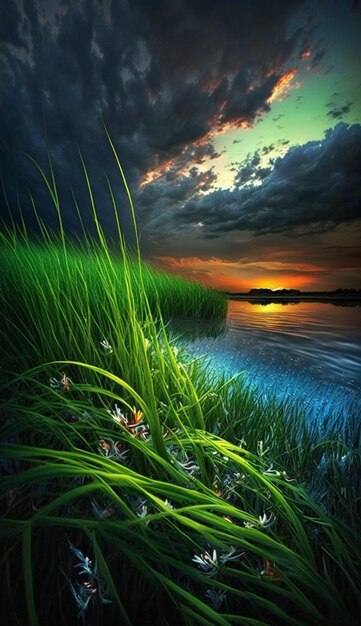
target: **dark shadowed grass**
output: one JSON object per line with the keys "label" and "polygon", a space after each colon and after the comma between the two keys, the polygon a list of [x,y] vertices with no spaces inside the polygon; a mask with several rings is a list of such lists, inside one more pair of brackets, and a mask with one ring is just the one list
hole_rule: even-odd
{"label": "dark shadowed grass", "polygon": [[[60,240],[47,231],[42,223],[43,243],[33,244],[24,231],[4,232],[1,250],[2,345],[5,349],[1,372],[2,394],[1,481],[3,514],[0,525],[3,560],[3,610],[12,624],[128,624],[200,624],[285,625],[356,624],[359,610],[358,579],[360,563],[359,520],[360,432],[356,424],[344,438],[331,426],[321,433],[316,426],[310,427],[301,412],[291,405],[264,404],[236,378],[230,381],[211,377],[200,360],[192,360],[168,335],[163,316],[221,317],[225,307],[221,295],[155,271],[128,253],[119,230],[119,254],[109,252],[93,206],[99,241],[85,240],[83,250],[68,242],[63,230],[54,174],[51,169],[48,178],[42,173],[59,216]],[[84,170],[92,203],[91,184]]]}

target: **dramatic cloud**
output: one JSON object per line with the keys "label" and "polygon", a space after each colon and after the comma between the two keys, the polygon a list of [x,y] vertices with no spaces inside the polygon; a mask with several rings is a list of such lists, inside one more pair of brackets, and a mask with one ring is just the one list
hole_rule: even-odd
{"label": "dramatic cloud", "polygon": [[[2,87],[1,114],[2,123],[1,170],[8,187],[8,196],[13,205],[18,186],[27,212],[28,203],[23,197],[25,187],[36,188],[41,180],[22,155],[25,150],[44,164],[44,124],[65,206],[72,203],[70,185],[78,191],[80,206],[87,205],[85,190],[79,183],[75,145],[79,144],[88,167],[106,224],[111,211],[105,197],[104,170],[115,181],[114,169],[100,120],[105,120],[117,147],[129,181],[133,188],[141,181],[157,178],[174,159],[190,155],[194,163],[200,163],[202,158],[197,152],[212,154],[211,134],[227,128],[249,126],[287,86],[297,70],[286,68],[304,47],[308,34],[299,27],[289,34],[288,20],[302,4],[301,0],[289,3],[282,0],[253,2],[249,0],[221,4],[217,1],[181,0],[152,2],[151,0],[60,3],[53,0],[7,0],[6,19],[1,22],[0,67]],[[46,205],[45,195],[38,190],[40,207]]]}
{"label": "dramatic cloud", "polygon": [[[234,183],[235,187],[238,188],[249,184],[254,185],[268,176],[272,172],[270,167],[260,167],[261,158],[259,152],[255,152],[252,156],[250,155],[241,166],[235,176]],[[269,146],[265,146],[261,151],[263,155],[268,155],[274,148],[274,144]]]}
{"label": "dramatic cloud", "polygon": [[[82,234],[74,202],[75,198],[87,229],[92,223],[90,203],[77,147],[81,150],[92,184],[101,222],[108,237],[115,233],[115,222],[106,174],[114,191],[122,227],[130,239],[132,230],[127,200],[103,127],[103,120],[112,136],[135,201],[143,255],[218,259],[220,269],[225,261],[238,261],[237,250],[261,249],[268,264],[279,260],[269,256],[268,240],[277,240],[270,248],[280,254],[290,239],[302,257],[298,241],[331,234],[359,217],[360,131],[355,80],[356,34],[350,35],[351,24],[342,0],[320,1],[315,12],[313,0],[240,0],[222,3],[217,0],[80,0],[74,3],[55,0],[8,0],[0,11],[0,117],[1,121],[0,170],[5,196],[0,201],[1,216],[6,216],[9,208],[15,220],[20,219],[20,209],[28,224],[37,226],[28,192],[32,193],[40,216],[52,227],[57,227],[57,216],[38,171],[25,153],[31,155],[49,172],[46,143],[51,154],[66,230]],[[251,255],[247,271],[266,270],[261,257]],[[347,47],[349,40],[353,42],[351,58]],[[237,263],[231,271],[241,271]],[[297,262],[294,256],[287,263]]]}
{"label": "dramatic cloud", "polygon": [[[340,286],[351,287],[355,284],[355,274],[359,276],[361,269],[361,262],[358,255],[360,231],[354,224],[343,224],[331,232],[315,234],[308,238],[290,239],[281,234],[269,234],[258,237],[256,246],[253,237],[249,234],[226,233],[222,239],[214,240],[212,253],[198,241],[187,241],[188,247],[177,247],[173,240],[163,256],[154,256],[152,261],[164,268],[178,274],[201,281],[212,286],[232,291],[247,290],[251,287],[267,286],[271,288],[290,287],[297,285],[300,289],[333,289]],[[340,240],[347,241],[347,244],[339,245]]]}
{"label": "dramatic cloud", "polygon": [[[174,188],[170,204],[161,208],[162,222],[157,215],[147,214],[150,229],[154,219],[163,236],[169,235],[176,229],[192,229],[196,223],[203,223],[203,237],[216,236],[228,231],[250,231],[258,235],[269,233],[287,233],[290,237],[331,230],[338,224],[359,218],[361,199],[360,179],[361,171],[361,126],[339,123],[334,129],[327,132],[323,141],[313,141],[289,149],[283,158],[276,159],[272,170],[259,166],[260,158],[258,153],[241,167],[236,178],[237,187],[232,190],[218,189],[205,195],[197,194],[198,176],[182,178]],[[139,193],[139,204],[150,206],[149,199],[152,193],[160,197],[168,197],[161,185],[165,183],[158,182],[156,186],[150,185]],[[246,184],[259,180],[263,181],[260,185]],[[181,191],[179,201],[176,195]],[[187,196],[189,188],[192,192]]]}

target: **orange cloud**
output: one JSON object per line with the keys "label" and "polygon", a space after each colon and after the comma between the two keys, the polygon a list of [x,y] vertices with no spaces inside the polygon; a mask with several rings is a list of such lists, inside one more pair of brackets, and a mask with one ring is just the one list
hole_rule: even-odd
{"label": "orange cloud", "polygon": [[[293,80],[297,74],[296,67],[284,73],[280,78],[273,89],[271,96],[269,97],[267,101],[269,104],[277,100],[284,99],[287,95]],[[300,86],[300,82],[292,86],[296,88]]]}
{"label": "orange cloud", "polygon": [[[163,176],[171,169],[176,169],[177,175],[183,176],[187,175],[191,167],[200,163],[199,158],[192,158],[192,150],[200,146],[204,146],[218,136],[232,130],[238,129],[245,130],[251,128],[251,124],[246,118],[235,117],[231,119],[224,120],[224,111],[227,105],[227,99],[220,104],[217,114],[210,122],[208,131],[199,139],[184,146],[176,156],[158,163],[152,168],[147,171],[140,182],[140,188],[159,179]],[[267,101],[268,104],[287,97],[292,82],[297,74],[297,69],[295,68],[283,73],[274,87],[271,95]],[[215,78],[206,82],[201,85],[201,90],[211,92],[216,89],[220,81]],[[302,54],[305,59],[312,53],[307,49]],[[294,82],[291,87],[295,89],[301,86],[299,82]],[[247,90],[251,91],[255,88],[251,84]],[[274,68],[273,70],[266,76],[272,76],[274,72]],[[183,162],[186,156],[186,163]]]}
{"label": "orange cloud", "polygon": [[142,187],[162,177],[167,171],[173,167],[176,161],[176,157],[162,162],[160,165],[152,169],[148,170],[142,178],[139,186]]}
{"label": "orange cloud", "polygon": [[295,264],[270,261],[249,262],[245,260],[235,261],[229,261],[214,257],[203,259],[196,257],[183,257],[178,259],[168,256],[151,258],[154,263],[166,270],[188,279],[195,280],[214,288],[229,291],[247,291],[251,288],[263,288],[278,289],[283,288],[316,289],[322,285],[324,271],[323,267],[305,263]]}
{"label": "orange cloud", "polygon": [[227,103],[226,100],[222,105],[219,113],[211,123],[211,128],[204,136],[193,142],[184,146],[176,156],[156,164],[156,166],[148,170],[144,175],[140,182],[140,188],[159,179],[167,173],[171,169],[176,170],[176,174],[180,176],[186,176],[193,165],[199,165],[205,161],[205,158],[200,158],[196,151],[197,148],[204,146],[204,147],[216,137],[230,130],[240,129],[245,130],[251,127],[251,123],[242,118],[235,118],[226,122],[222,121],[222,112]]}
{"label": "orange cloud", "polygon": [[140,182],[140,187],[141,187],[157,180],[166,174],[171,169],[176,170],[177,175],[183,176],[187,175],[192,166],[203,162],[203,159],[196,154],[196,149],[203,146],[205,147],[212,137],[212,133],[210,132],[199,139],[183,146],[182,150],[176,156],[158,163],[155,167],[147,171]]}
{"label": "orange cloud", "polygon": [[220,124],[220,125],[215,134],[219,135],[224,133],[230,130],[240,129],[245,130],[251,127],[251,124],[247,121],[242,119],[236,118],[234,119]]}

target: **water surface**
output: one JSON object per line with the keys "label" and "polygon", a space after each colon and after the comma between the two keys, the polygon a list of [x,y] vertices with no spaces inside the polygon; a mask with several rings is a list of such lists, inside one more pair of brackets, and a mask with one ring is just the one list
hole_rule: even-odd
{"label": "water surface", "polygon": [[193,354],[209,357],[209,368],[229,374],[244,372],[245,380],[266,398],[274,396],[281,400],[287,399],[302,405],[311,419],[323,419],[328,414],[361,417],[361,338],[360,327],[361,307],[340,305],[323,302],[308,302],[256,304],[244,301],[230,300],[224,332],[220,332],[217,337],[207,337],[207,325],[197,324],[192,325],[193,336],[184,328],[187,349]]}

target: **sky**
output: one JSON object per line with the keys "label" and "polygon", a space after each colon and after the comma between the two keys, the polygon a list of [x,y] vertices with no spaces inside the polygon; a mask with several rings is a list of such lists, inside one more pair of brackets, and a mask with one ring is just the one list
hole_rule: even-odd
{"label": "sky", "polygon": [[0,9],[0,168],[2,187],[0,211],[5,220],[25,221],[30,229],[35,229],[32,198],[42,219],[53,229],[58,221],[41,176],[28,156],[34,157],[48,172],[47,149],[51,155],[66,229],[70,234],[82,235],[75,201],[86,227],[92,232],[90,205],[79,156],[80,151],[89,173],[101,223],[109,239],[115,238],[115,221],[108,183],[112,186],[122,227],[130,244],[132,240],[131,218],[122,183],[104,131],[105,124],[113,140],[133,196],[144,258],[160,267],[225,291],[241,292],[253,288],[324,290],[339,288],[360,288],[361,172],[361,3],[356,0],[157,0],[77,0],[5,0]]}

